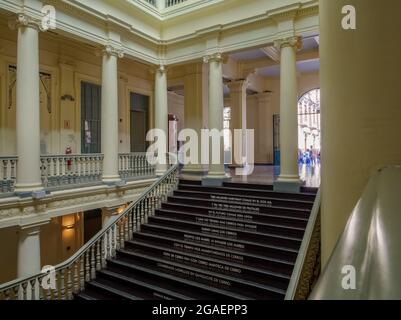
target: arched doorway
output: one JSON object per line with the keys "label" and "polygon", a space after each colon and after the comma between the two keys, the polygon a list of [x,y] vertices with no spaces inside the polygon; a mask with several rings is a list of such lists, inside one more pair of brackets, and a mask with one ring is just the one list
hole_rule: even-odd
{"label": "arched doorway", "polygon": [[320,104],[320,88],[309,91],[302,95],[298,102],[298,138],[299,160],[300,164],[313,165],[320,163],[320,151],[321,147],[320,143],[321,139]]}

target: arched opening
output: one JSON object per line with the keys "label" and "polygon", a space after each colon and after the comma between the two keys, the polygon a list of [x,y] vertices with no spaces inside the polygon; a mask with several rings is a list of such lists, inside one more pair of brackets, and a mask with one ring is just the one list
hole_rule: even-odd
{"label": "arched opening", "polygon": [[302,95],[298,102],[298,139],[299,159],[299,163],[313,166],[320,163],[320,151],[321,147],[320,143],[321,139],[320,104],[320,88],[309,91]]}

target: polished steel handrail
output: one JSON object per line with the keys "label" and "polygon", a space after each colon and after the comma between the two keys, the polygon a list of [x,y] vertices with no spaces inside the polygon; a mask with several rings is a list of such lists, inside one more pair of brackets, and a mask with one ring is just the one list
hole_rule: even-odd
{"label": "polished steel handrail", "polygon": [[401,179],[401,166],[393,166],[380,169],[371,177],[348,221],[343,233],[339,239],[309,299],[328,300],[344,300],[401,299],[401,210],[400,201]]}

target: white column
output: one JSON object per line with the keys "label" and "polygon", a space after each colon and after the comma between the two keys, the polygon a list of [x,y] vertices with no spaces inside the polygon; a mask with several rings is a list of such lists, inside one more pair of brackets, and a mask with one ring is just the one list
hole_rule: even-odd
{"label": "white column", "polygon": [[[155,76],[155,128],[164,131],[164,136],[163,141],[158,142],[160,146],[164,144],[165,148],[165,152],[167,152],[168,140],[168,105],[167,82],[167,69],[162,65],[156,69]],[[156,166],[156,175],[159,176],[163,175],[167,169],[167,165],[164,163],[158,163]],[[166,154],[162,155],[159,155],[159,159],[166,159]]]}
{"label": "white column", "polygon": [[[204,105],[207,105],[208,102],[204,94],[208,89],[203,80],[205,72],[203,63],[198,62],[190,65],[186,66],[186,74],[184,80],[184,88],[185,92],[184,97],[184,124],[186,128],[195,130],[199,137],[201,137],[201,131],[204,125],[203,118]],[[190,175],[193,174],[202,175],[208,171],[201,163],[201,144],[198,140],[198,164],[187,164],[182,168],[182,173]]]}
{"label": "white column", "polygon": [[[241,167],[247,164],[241,160],[244,156],[246,159],[246,154],[247,150],[246,145],[247,114],[247,92],[248,80],[238,80],[228,83],[230,91],[231,111],[230,129],[233,137],[232,142],[232,148],[231,152],[232,158],[232,167]],[[242,141],[237,139],[237,142],[234,138],[234,129],[240,129],[244,130],[242,136]]]}
{"label": "white column", "polygon": [[16,137],[18,161],[17,168],[17,173],[16,192],[23,193],[42,189],[40,166],[40,113],[39,80],[39,25],[30,18],[20,13],[17,19],[15,26],[18,30],[17,57],[16,107]]}
{"label": "white column", "polygon": [[118,59],[123,57],[123,52],[110,46],[106,46],[103,52],[102,77],[101,110],[101,135],[102,153],[104,154],[103,167],[103,182],[108,183],[114,183],[120,180],[118,169],[118,147],[119,143],[118,132],[118,68],[117,70]]}
{"label": "white column", "polygon": [[297,106],[298,102],[297,83],[296,51],[300,43],[299,37],[292,37],[284,39],[278,40],[275,44],[277,48],[281,49],[281,64],[280,87],[280,142],[281,170],[280,175],[275,184],[275,188],[290,190],[294,191],[299,190],[300,182],[298,163],[298,125]]}
{"label": "white column", "polygon": [[19,233],[19,238],[17,268],[17,278],[33,275],[41,271],[40,234],[40,225],[28,225],[20,228]]}
{"label": "white column", "polygon": [[[209,64],[209,99],[208,122],[210,130],[215,129],[222,133],[223,127],[224,97],[223,88],[222,63],[222,55],[219,53],[218,53],[204,57],[204,61]],[[221,184],[222,181],[228,177],[225,172],[224,161],[224,140],[223,135],[219,136],[219,163],[213,163],[213,144],[210,141],[209,156],[209,169],[208,174],[204,182],[206,184]],[[218,150],[214,150],[216,153]]]}

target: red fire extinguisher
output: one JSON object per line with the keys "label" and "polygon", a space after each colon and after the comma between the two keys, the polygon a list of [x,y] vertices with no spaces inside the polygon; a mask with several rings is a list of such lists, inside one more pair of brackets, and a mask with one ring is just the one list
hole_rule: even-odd
{"label": "red fire extinguisher", "polygon": [[[71,170],[72,160],[73,159],[69,158],[67,160],[67,168],[69,172]],[[72,154],[72,148],[69,146],[68,146],[65,151],[66,156],[67,155]]]}

